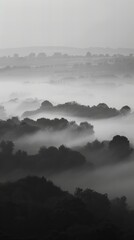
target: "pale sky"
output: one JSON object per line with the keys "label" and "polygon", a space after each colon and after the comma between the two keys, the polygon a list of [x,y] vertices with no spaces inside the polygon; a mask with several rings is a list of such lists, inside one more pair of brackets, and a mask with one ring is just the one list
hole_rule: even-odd
{"label": "pale sky", "polygon": [[0,48],[35,46],[57,46],[80,47],[84,48],[89,47],[111,47],[115,48],[120,47],[134,48],[134,0],[0,0]]}

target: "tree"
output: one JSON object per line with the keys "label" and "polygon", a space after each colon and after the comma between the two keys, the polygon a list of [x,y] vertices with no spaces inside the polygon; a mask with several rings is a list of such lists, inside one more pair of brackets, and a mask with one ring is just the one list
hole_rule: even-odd
{"label": "tree", "polygon": [[126,105],[122,107],[120,111],[123,115],[125,115],[129,113],[130,113],[131,109],[129,106]]}
{"label": "tree", "polygon": [[132,151],[128,138],[124,136],[117,135],[113,137],[112,141],[109,142],[109,146],[110,150],[112,150],[118,157],[123,158],[128,156]]}

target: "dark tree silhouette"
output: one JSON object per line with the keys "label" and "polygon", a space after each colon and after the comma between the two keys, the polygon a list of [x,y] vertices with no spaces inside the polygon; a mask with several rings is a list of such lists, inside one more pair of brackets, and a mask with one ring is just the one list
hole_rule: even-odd
{"label": "dark tree silhouette", "polygon": [[117,135],[115,136],[114,136],[112,140],[109,143],[109,149],[113,151],[113,153],[114,153],[121,159],[125,158],[132,152],[132,148],[130,146],[129,140],[126,138],[128,137]]}
{"label": "dark tree silhouette", "polygon": [[117,198],[111,201],[108,198],[107,194],[101,194],[89,189],[82,190],[84,189],[77,188],[74,195],[62,190],[44,177],[39,178],[39,177],[32,176],[10,183],[0,183],[0,238],[3,240],[40,240],[44,239],[49,240],[81,240],[85,239],[102,240],[132,240],[134,236],[134,212],[127,207],[126,197]]}
{"label": "dark tree silhouette", "polygon": [[125,115],[131,112],[131,108],[127,105],[126,105],[122,107],[120,111],[123,115]]}

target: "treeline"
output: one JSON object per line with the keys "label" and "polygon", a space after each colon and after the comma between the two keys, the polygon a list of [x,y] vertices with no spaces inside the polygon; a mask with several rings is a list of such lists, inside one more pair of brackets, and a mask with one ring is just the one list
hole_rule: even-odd
{"label": "treeline", "polygon": [[115,135],[112,140],[108,141],[103,141],[101,142],[97,140],[90,142],[83,146],[79,146],[75,148],[75,149],[85,156],[87,160],[91,162],[97,167],[101,165],[113,164],[118,163],[125,161],[127,161],[133,152],[133,148],[130,143],[127,137],[118,135]]}
{"label": "treeline", "polygon": [[89,135],[94,133],[93,126],[87,122],[82,122],[79,124],[78,124],[74,121],[69,121],[63,118],[59,119],[56,118],[52,120],[50,119],[42,118],[38,119],[35,121],[31,119],[27,118],[20,120],[16,117],[13,117],[13,118],[5,120],[0,120],[0,139],[9,139],[13,140],[24,136],[26,135],[30,135],[36,133],[40,131],[46,131],[50,132],[57,131],[66,131],[64,130],[70,131],[72,135],[79,134],[89,134]]}
{"label": "treeline", "polygon": [[75,73],[75,76],[80,76],[82,72],[82,74],[85,78],[89,77],[101,78],[101,77],[110,79],[111,78],[116,78],[121,77],[132,78],[134,74],[134,57],[132,53],[128,56],[124,56],[120,54],[115,55],[111,56],[107,54],[102,54],[98,55],[96,54],[92,55],[89,51],[85,56],[70,56],[66,54],[63,54],[59,52],[54,53],[51,57],[42,52],[37,55],[34,53],[32,53],[27,56],[23,57],[15,53],[13,57],[8,56],[0,57],[0,76],[8,76],[9,72],[11,76],[21,76],[23,73],[23,76],[43,76],[47,73],[48,74],[59,73],[63,74],[67,73]]}
{"label": "treeline", "polygon": [[28,173],[35,174],[45,173],[48,174],[52,174],[71,169],[76,169],[85,165],[86,164],[86,160],[84,156],[80,153],[77,151],[69,149],[64,146],[60,146],[59,148],[53,147],[45,148],[47,147],[41,147],[38,153],[34,155],[28,155],[27,152],[20,150],[14,152],[14,143],[11,141],[2,141],[0,144],[0,172],[1,178],[5,176],[8,178],[8,174],[18,172],[24,176]]}
{"label": "treeline", "polygon": [[73,195],[66,192],[57,187],[51,182],[42,177],[43,178],[33,177],[26,177],[15,182],[0,184],[0,238],[3,240],[29,240],[40,240],[44,239],[49,240],[81,240],[85,239],[102,240],[132,240],[134,237],[134,214],[133,210],[129,210],[126,197],[124,196],[110,200],[106,194],[101,194],[90,189],[85,189],[77,188]]}
{"label": "treeline", "polygon": [[79,104],[76,102],[68,102],[63,104],[59,104],[55,106],[50,102],[46,100],[47,101],[42,102],[42,103],[39,109],[31,111],[27,111],[23,113],[22,117],[28,117],[36,115],[42,113],[53,113],[62,114],[68,116],[81,117],[94,119],[98,119],[109,118],[124,115],[130,113],[131,110],[129,106],[124,106],[119,110],[115,109],[117,108],[112,108],[108,106],[104,103],[101,103],[96,106],[87,106]]}
{"label": "treeline", "polygon": [[[74,66],[76,67],[78,64],[78,67],[83,66],[91,67],[94,68],[96,62],[96,66],[100,65],[101,64],[104,68],[106,64],[111,66],[109,67],[114,67],[114,69],[116,64],[119,69],[119,65],[121,68],[125,63],[126,67],[130,62],[133,66],[134,61],[134,57],[133,54],[128,55],[130,56],[126,56],[119,54],[113,54],[115,55],[111,56],[108,54],[92,54],[89,52],[84,56],[79,56],[81,55],[76,56],[72,56],[67,54],[63,54],[59,52],[55,52],[53,55],[49,56],[44,52],[39,52],[41,53],[36,54],[33,52],[26,56],[20,56],[17,53],[12,56],[6,56],[0,57],[0,64],[1,68],[3,67],[7,67],[7,66],[12,68],[15,67],[46,67],[44,66],[50,67],[54,67],[60,65],[60,67],[65,67],[71,65],[71,67]],[[71,62],[68,64],[69,60]]]}
{"label": "treeline", "polygon": [[40,148],[36,154],[32,155],[29,154],[25,151],[19,150],[15,151],[15,147],[13,141],[0,141],[0,175],[1,179],[6,176],[13,176],[17,178],[16,172],[21,173],[23,177],[27,174],[35,174],[37,175],[42,174],[51,175],[65,171],[70,170],[77,170],[81,171],[81,169],[90,170],[96,169],[101,165],[116,164],[120,162],[127,161],[133,152],[133,149],[130,144],[128,139],[126,137],[117,135],[110,141],[99,142],[97,140],[82,147],[77,147],[73,149],[68,148],[63,145],[58,148],[53,146],[46,148],[45,146]]}

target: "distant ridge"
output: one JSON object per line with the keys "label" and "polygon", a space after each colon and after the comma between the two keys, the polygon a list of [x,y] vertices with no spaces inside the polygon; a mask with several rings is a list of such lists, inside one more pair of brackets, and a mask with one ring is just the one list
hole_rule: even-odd
{"label": "distant ridge", "polygon": [[75,55],[81,55],[81,56],[85,55],[88,51],[92,53],[93,54],[110,54],[108,55],[120,54],[125,55],[134,54],[134,49],[128,48],[116,48],[118,49],[112,48],[104,48],[98,47],[80,48],[71,47],[57,46],[34,46],[30,47],[26,47],[14,48],[10,48],[0,49],[0,57],[5,56],[11,56],[15,54],[16,53],[20,55],[20,56],[24,56],[29,54],[33,51],[36,55],[37,54],[40,52],[44,52],[48,55],[53,55],[53,53],[57,52],[61,52],[62,54]]}

